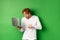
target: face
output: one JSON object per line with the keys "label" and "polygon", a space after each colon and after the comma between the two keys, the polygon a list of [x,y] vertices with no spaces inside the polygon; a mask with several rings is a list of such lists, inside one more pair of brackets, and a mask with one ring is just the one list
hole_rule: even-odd
{"label": "face", "polygon": [[28,13],[24,12],[23,15],[27,18],[29,19],[31,17],[31,13]]}

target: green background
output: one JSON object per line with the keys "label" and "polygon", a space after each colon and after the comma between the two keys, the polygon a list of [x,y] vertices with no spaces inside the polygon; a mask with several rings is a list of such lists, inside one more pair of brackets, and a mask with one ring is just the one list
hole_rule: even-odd
{"label": "green background", "polygon": [[60,1],[58,0],[0,0],[0,40],[21,40],[22,38],[23,33],[18,30],[15,26],[12,26],[12,22],[11,18],[14,17],[20,18],[21,19],[23,17],[22,12],[23,9],[25,8],[29,8],[33,11],[31,12],[35,14],[35,15],[39,16],[40,19],[42,24],[43,29],[40,31],[41,30],[37,30],[37,34],[38,32],[37,36],[38,40],[60,40],[60,11],[59,13],[60,9]]}

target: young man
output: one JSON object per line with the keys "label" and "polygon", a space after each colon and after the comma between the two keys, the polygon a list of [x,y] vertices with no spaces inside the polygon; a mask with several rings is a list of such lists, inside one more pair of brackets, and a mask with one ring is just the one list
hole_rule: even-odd
{"label": "young man", "polygon": [[24,16],[21,21],[21,27],[17,26],[17,27],[21,29],[19,30],[24,32],[22,40],[37,40],[37,36],[36,33],[37,35],[36,30],[37,29],[41,30],[42,28],[41,24],[39,20],[38,16],[33,15],[31,14],[31,10],[29,8],[25,8],[22,12]]}

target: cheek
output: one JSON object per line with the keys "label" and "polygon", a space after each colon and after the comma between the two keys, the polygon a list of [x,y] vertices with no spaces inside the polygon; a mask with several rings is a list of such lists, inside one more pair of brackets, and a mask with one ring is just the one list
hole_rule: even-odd
{"label": "cheek", "polygon": [[28,15],[25,15],[25,17],[28,17]]}
{"label": "cheek", "polygon": [[26,16],[28,15],[24,14],[25,17],[28,17]]}
{"label": "cheek", "polygon": [[29,17],[31,15],[28,14],[24,14],[25,17]]}
{"label": "cheek", "polygon": [[27,14],[26,16],[28,17],[30,15]]}

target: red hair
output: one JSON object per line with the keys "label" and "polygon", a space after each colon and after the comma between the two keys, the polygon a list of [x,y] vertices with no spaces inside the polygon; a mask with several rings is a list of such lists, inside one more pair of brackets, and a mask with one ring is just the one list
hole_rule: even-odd
{"label": "red hair", "polygon": [[23,9],[22,13],[26,12],[27,14],[31,13],[31,10],[28,8],[24,8],[26,9]]}

